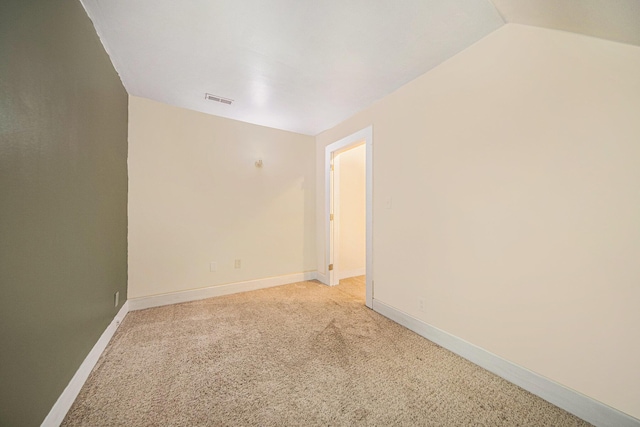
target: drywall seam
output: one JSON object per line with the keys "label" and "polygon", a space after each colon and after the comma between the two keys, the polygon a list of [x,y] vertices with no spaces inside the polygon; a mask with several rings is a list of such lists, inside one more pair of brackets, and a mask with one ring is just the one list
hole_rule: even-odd
{"label": "drywall seam", "polygon": [[129,302],[126,301],[96,343],[84,360],[62,393],[41,425],[43,427],[56,427],[60,425],[71,407],[97,362],[121,323],[129,311]]}
{"label": "drywall seam", "polygon": [[144,297],[134,298],[129,300],[129,306],[131,311],[140,310],[155,307],[198,300],[237,293],[278,286],[309,280],[313,280],[317,278],[317,271],[310,271],[308,272],[298,273],[253,280],[213,286],[203,288]]}
{"label": "drywall seam", "polygon": [[598,427],[640,427],[640,420],[569,388],[498,356],[490,352],[407,314],[378,300],[373,299],[373,310],[454,353],[557,406]]}

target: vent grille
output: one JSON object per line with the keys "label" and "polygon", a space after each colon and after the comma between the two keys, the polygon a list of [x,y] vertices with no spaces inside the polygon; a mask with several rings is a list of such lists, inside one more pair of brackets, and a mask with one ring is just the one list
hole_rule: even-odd
{"label": "vent grille", "polygon": [[233,101],[234,100],[207,93],[205,93],[205,99],[211,101],[219,102],[224,104],[231,105]]}

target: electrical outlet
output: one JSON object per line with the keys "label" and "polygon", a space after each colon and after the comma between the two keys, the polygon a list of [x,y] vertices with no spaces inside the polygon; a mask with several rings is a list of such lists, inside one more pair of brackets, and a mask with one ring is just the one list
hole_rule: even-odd
{"label": "electrical outlet", "polygon": [[114,307],[118,307],[119,303],[119,291],[116,291],[114,295]]}
{"label": "electrical outlet", "polygon": [[241,267],[241,259],[235,259],[234,268],[236,269],[240,269]]}
{"label": "electrical outlet", "polygon": [[426,303],[425,298],[420,298],[418,301],[419,306],[418,308],[420,312],[426,312]]}
{"label": "electrical outlet", "polygon": [[216,272],[217,270],[217,263],[215,262],[211,262],[210,265],[210,272]]}

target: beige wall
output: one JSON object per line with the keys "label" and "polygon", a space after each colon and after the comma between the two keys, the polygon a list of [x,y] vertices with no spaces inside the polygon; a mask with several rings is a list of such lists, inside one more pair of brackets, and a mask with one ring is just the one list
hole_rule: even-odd
{"label": "beige wall", "polygon": [[[640,48],[562,32],[508,24],[445,63],[344,122],[318,136],[316,150],[318,178],[322,177],[325,146],[369,125],[373,125],[374,298],[507,359],[631,415],[640,418],[640,309],[640,198]],[[324,266],[323,223],[318,226],[319,265]],[[318,187],[317,208],[322,210],[323,187]],[[418,299],[426,298],[426,312],[418,311]],[[385,208],[385,200],[392,197],[391,208]]]}
{"label": "beige wall", "polygon": [[339,154],[334,161],[335,171],[339,178],[337,182],[339,186],[338,199],[339,203],[336,212],[338,237],[338,248],[336,268],[340,278],[363,274],[366,262],[366,185],[365,176],[366,160],[365,145],[361,145]]}
{"label": "beige wall", "polygon": [[[307,136],[244,123],[191,111],[131,96],[129,111],[129,297],[133,298],[302,272],[316,270],[314,193],[315,189],[314,139]],[[210,272],[209,262],[217,262],[217,272]],[[254,163],[260,157],[263,161],[263,168],[256,168]],[[241,269],[234,269],[234,259],[241,259]]]}

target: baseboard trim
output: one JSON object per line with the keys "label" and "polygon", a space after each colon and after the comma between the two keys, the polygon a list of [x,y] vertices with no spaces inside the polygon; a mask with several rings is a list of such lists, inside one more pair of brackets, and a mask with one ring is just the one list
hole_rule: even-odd
{"label": "baseboard trim", "polygon": [[326,274],[318,272],[316,272],[316,279],[322,283],[326,285],[330,285],[329,284],[328,276]]}
{"label": "baseboard trim", "polygon": [[366,268],[362,267],[364,268],[349,270],[338,270],[337,274],[338,278],[338,280],[342,280],[348,278],[359,276],[362,276],[366,274]]}
{"label": "baseboard trim", "polygon": [[437,344],[486,369],[561,408],[598,427],[640,427],[640,420],[587,396],[500,357],[490,352],[407,314],[382,302],[373,299],[373,310]]}
{"label": "baseboard trim", "polygon": [[311,272],[298,273],[261,279],[233,283],[171,293],[129,299],[129,309],[133,311],[173,304],[194,301],[214,297],[249,291],[278,286],[309,280],[317,279],[317,271],[309,271]]}
{"label": "baseboard trim", "polygon": [[127,314],[129,310],[129,304],[126,300],[121,308],[102,334],[82,363],[42,423],[40,427],[58,427],[61,423],[74,402],[94,367],[124,318]]}

